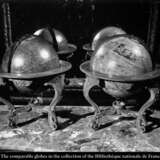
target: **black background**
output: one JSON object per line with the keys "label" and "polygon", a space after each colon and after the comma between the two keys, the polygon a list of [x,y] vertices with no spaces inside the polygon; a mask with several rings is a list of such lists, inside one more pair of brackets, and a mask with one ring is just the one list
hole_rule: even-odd
{"label": "black background", "polygon": [[[142,0],[102,0],[38,0],[31,1],[23,0],[10,0],[11,19],[12,29],[12,35],[13,41],[15,41],[25,34],[32,33],[39,28],[47,26],[51,26],[59,30],[66,36],[68,41],[73,44],[77,45],[78,49],[70,60],[73,66],[71,74],[71,77],[80,77],[85,76],[79,71],[79,66],[84,60],[86,52],[82,49],[82,45],[86,43],[91,42],[93,36],[96,32],[104,27],[109,26],[117,26],[123,29],[129,34],[135,35],[141,39],[147,44],[150,9],[152,1]],[[3,15],[2,8],[1,6],[0,15],[0,51],[1,57],[5,50],[3,30]],[[159,63],[159,41],[158,37],[159,33],[157,28],[156,37],[156,44],[154,50],[151,54],[154,55],[154,59]]]}

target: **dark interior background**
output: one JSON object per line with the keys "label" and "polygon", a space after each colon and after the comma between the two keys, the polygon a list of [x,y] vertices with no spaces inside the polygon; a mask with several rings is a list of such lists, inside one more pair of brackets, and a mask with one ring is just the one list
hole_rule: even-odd
{"label": "dark interior background", "polygon": [[[31,33],[38,29],[49,25],[61,31],[67,38],[70,43],[77,45],[78,49],[70,60],[73,67],[70,73],[70,77],[83,77],[84,75],[79,71],[79,66],[84,60],[86,52],[82,49],[82,45],[86,43],[91,42],[93,36],[96,32],[104,27],[109,26],[117,26],[122,28],[129,34],[135,35],[141,39],[147,44],[148,36],[150,10],[152,1],[142,0],[132,0],[134,1],[126,0],[36,0],[32,1],[22,0],[8,0],[10,3],[11,16],[12,34],[13,41],[15,41],[25,34]],[[3,17],[2,6],[0,9],[0,57],[4,54],[5,50],[4,39],[3,21]],[[153,59],[159,63],[160,59],[159,52],[159,33],[157,28],[156,36],[156,40],[154,49],[151,54],[153,55]],[[157,27],[158,29],[159,23]]]}

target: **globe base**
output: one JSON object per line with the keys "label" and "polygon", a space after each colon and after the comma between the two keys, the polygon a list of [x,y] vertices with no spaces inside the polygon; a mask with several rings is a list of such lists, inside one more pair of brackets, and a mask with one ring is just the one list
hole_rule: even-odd
{"label": "globe base", "polygon": [[128,104],[126,105],[125,101],[124,101],[120,98],[115,100],[112,104],[112,106],[108,106],[102,109],[102,107],[100,107],[90,98],[89,93],[92,88],[96,86],[99,86],[100,88],[100,80],[92,77],[87,77],[84,84],[83,91],[84,96],[91,106],[93,106],[95,111],[94,117],[90,125],[91,125],[92,128],[96,130],[113,124],[119,121],[126,119],[134,120],[137,128],[140,134],[143,134],[146,130],[145,131],[147,123],[147,122],[145,118],[145,112],[156,102],[157,98],[156,98],[159,93],[159,89],[157,88],[148,88],[147,87],[146,92],[149,92],[149,98],[141,105],[140,109],[136,110],[132,110],[131,108],[135,107],[133,106],[128,106]]}

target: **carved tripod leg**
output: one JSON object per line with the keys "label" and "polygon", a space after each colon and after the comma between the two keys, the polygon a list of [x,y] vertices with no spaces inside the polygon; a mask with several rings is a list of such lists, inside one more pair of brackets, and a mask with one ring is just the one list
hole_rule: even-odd
{"label": "carved tripod leg", "polygon": [[93,129],[98,129],[100,127],[101,123],[101,112],[97,104],[93,102],[89,96],[89,92],[94,86],[98,86],[99,85],[99,81],[98,79],[94,79],[90,77],[87,77],[84,84],[83,91],[84,96],[91,106],[93,106],[95,110],[95,116],[93,120],[92,124],[91,124]]}
{"label": "carved tripod leg", "polygon": [[[136,125],[139,131],[139,133],[143,133],[145,130],[146,121],[145,121],[144,117],[143,117],[146,110],[155,103],[157,97],[159,93],[159,89],[157,88],[149,88],[150,97],[149,98],[145,104],[143,104],[143,105],[140,110],[139,109],[138,116],[136,121]],[[143,125],[142,127],[140,126]]]}
{"label": "carved tripod leg", "polygon": [[57,123],[57,119],[55,111],[56,104],[60,101],[61,97],[61,95],[64,85],[64,76],[66,75],[60,75],[56,77],[51,81],[53,82],[49,82],[44,85],[48,86],[48,85],[54,88],[55,92],[54,98],[53,99],[51,103],[50,102],[50,106],[48,112],[48,122],[50,127],[54,130],[56,130],[58,127]]}
{"label": "carved tripod leg", "polygon": [[8,106],[9,114],[9,122],[8,126],[12,128],[15,127],[16,127],[16,125],[17,117],[15,116],[17,116],[15,107],[13,106],[15,105],[13,105],[7,100],[1,97],[0,98],[0,102],[1,102],[6,105]]}

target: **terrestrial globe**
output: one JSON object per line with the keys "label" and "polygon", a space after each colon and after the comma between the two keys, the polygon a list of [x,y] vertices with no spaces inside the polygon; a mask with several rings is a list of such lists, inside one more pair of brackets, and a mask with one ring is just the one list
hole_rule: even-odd
{"label": "terrestrial globe", "polygon": [[71,66],[68,62],[62,61],[60,61],[58,56],[56,52],[51,43],[50,43],[45,39],[43,37],[34,35],[30,35],[22,38],[18,42],[14,43],[12,47],[8,50],[6,52],[3,57],[2,62],[1,71],[1,76],[8,79],[13,82],[14,86],[20,91],[25,92],[29,92],[33,91],[39,86],[40,86],[52,76],[59,73],[63,72],[69,69]]}
{"label": "terrestrial globe", "polygon": [[[136,121],[136,125],[140,133],[145,131],[145,127],[148,125],[146,121],[145,113],[149,107],[153,105],[158,99],[159,95],[159,85],[157,85],[157,81],[160,76],[160,69],[158,65],[153,63],[150,54],[142,41],[141,41],[136,37],[126,34],[121,35],[116,35],[111,37],[107,39],[98,46],[93,53],[90,60],[85,62],[80,65],[80,70],[85,73],[86,77],[83,89],[83,94],[86,99],[90,105],[94,107],[95,112],[93,120],[91,124],[93,129],[98,129],[102,125],[107,122],[109,124],[113,124],[112,122],[118,121],[122,118],[127,117],[137,117]],[[94,86],[98,86],[111,96],[115,98],[115,101],[113,101],[112,106],[105,110],[101,110],[97,103],[91,98],[89,94],[91,90]],[[138,112],[134,110],[133,112],[130,107],[128,109],[128,103],[124,103],[130,98],[135,99],[138,103],[139,98],[143,99],[146,92],[148,98],[142,105]],[[135,107],[138,105],[134,105]]]}
{"label": "terrestrial globe", "polygon": [[150,54],[143,43],[137,38],[133,36],[127,35],[115,35],[102,43],[94,52],[90,60],[83,63],[80,67],[81,71],[85,73],[88,76],[93,78],[104,79],[104,84],[103,88],[105,92],[112,96],[116,98],[125,98],[129,96],[133,95],[141,91],[144,87],[146,81],[159,77],[160,73],[159,69],[152,68],[153,66]]}
{"label": "terrestrial globe", "polygon": [[116,97],[124,97],[134,94],[132,93],[137,93],[141,88],[141,84],[137,83],[125,82],[119,82],[121,76],[121,79],[127,77],[137,77],[144,74],[152,71],[152,63],[150,55],[146,48],[135,38],[127,36],[119,36],[115,37],[110,39],[111,40],[106,41],[100,45],[91,58],[90,68],[94,71],[92,72],[96,72],[104,74],[108,76],[108,78],[112,78],[117,81],[105,81],[105,86],[104,90],[110,95]]}

